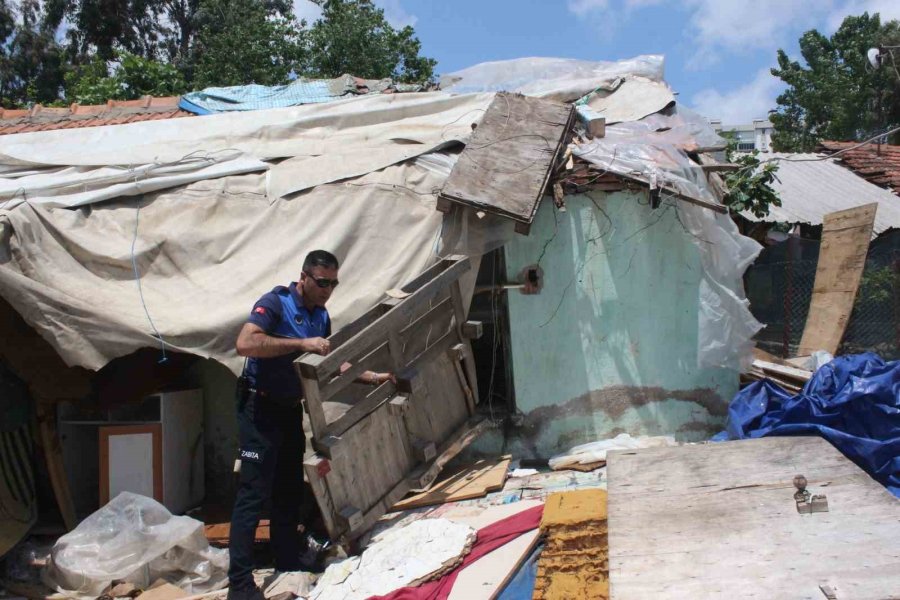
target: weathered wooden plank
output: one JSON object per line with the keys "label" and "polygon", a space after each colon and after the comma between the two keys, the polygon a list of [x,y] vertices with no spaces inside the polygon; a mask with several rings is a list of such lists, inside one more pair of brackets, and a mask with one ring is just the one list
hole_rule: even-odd
{"label": "weathered wooden plank", "polygon": [[472,393],[474,404],[477,405],[480,403],[479,393],[477,380],[475,360],[473,352],[470,343],[467,342],[462,344],[463,360],[463,364],[470,389]]}
{"label": "weathered wooden plank", "polygon": [[327,422],[322,399],[319,390],[319,384],[316,379],[302,378],[303,384],[304,397],[303,401],[310,421],[310,427],[314,437],[322,437],[325,433],[327,429]]}
{"label": "weathered wooden plank", "polygon": [[454,365],[460,385],[465,395],[470,415],[474,414],[476,404],[474,394],[470,386],[466,375],[463,370],[462,363],[465,359],[465,344],[457,344],[450,349],[449,354]]}
{"label": "weathered wooden plank", "polygon": [[343,434],[361,420],[376,410],[385,402],[394,396],[396,389],[393,383],[385,382],[373,390],[360,402],[353,406],[335,421],[327,425],[322,434],[313,438],[313,448],[329,457],[333,457],[333,446]]}
{"label": "weathered wooden plank", "polygon": [[49,477],[65,527],[70,531],[77,526],[78,521],[65,470],[63,460],[61,443],[56,423],[56,405],[52,402],[38,398],[37,403],[37,419],[40,443],[46,462]]}
{"label": "weathered wooden plank", "polygon": [[[377,514],[376,519],[385,513],[388,507],[386,498],[402,497],[406,492],[406,475],[413,465],[405,434],[398,425],[398,421],[385,405],[345,433],[341,441],[344,446],[332,463],[332,479],[340,478],[342,491],[337,496],[332,488],[335,508],[340,511],[342,507],[354,507],[361,513],[357,522],[348,527],[349,523],[336,519],[338,529],[335,533],[352,539],[364,531],[375,522],[371,518]],[[373,459],[364,460],[367,456]]]}
{"label": "weathered wooden plank", "polygon": [[781,378],[785,378],[803,383],[809,380],[812,376],[812,372],[808,370],[769,362],[763,360],[755,359],[752,364],[756,368],[760,369],[767,374]]}
{"label": "weathered wooden plank", "polygon": [[326,478],[331,469],[330,463],[326,457],[314,455],[304,460],[303,467],[321,512],[326,528],[329,532],[337,532],[336,523],[334,519],[336,512],[329,488],[326,482]]}
{"label": "weathered wooden plank", "polygon": [[319,398],[321,402],[325,402],[335,396],[347,387],[352,384],[366,371],[375,369],[374,365],[380,361],[381,355],[385,349],[384,345],[378,346],[363,357],[355,360],[345,371],[324,384],[319,386]]}
{"label": "weathered wooden plank", "polygon": [[851,314],[864,267],[875,218],[877,204],[874,203],[824,215],[822,239],[809,311],[797,354],[806,355],[819,350],[825,350],[832,354],[836,354]]}
{"label": "weathered wooden plank", "polygon": [[[470,431],[462,445],[458,439],[459,429],[472,414],[474,395],[467,399],[464,389],[478,385],[461,367],[472,353],[467,339],[463,337],[462,289],[452,290],[461,275],[471,268],[465,257],[453,257],[435,265],[378,307],[382,314],[359,329],[328,357],[304,356],[299,360],[301,377],[312,394],[307,394],[311,406],[319,406],[329,417],[321,427],[315,418],[313,446],[332,468],[313,488],[317,498],[327,492],[328,496],[320,500],[332,539],[349,539],[363,532],[409,489],[411,472],[417,463],[426,462],[416,481],[430,483],[452,454],[475,436]],[[363,386],[350,386],[351,381],[363,371],[376,368],[393,370],[398,376],[398,384],[386,383],[362,397],[358,393]],[[336,372],[345,362],[351,365],[344,373]],[[448,349],[458,347],[453,359],[447,356]],[[433,460],[439,446],[443,455]]]}
{"label": "weathered wooden plank", "polygon": [[490,427],[490,420],[479,417],[474,417],[462,425],[438,450],[437,456],[433,462],[423,466],[413,472],[410,477],[410,491],[418,492],[426,491],[435,480],[444,466],[480,435]]}
{"label": "weathered wooden plank", "polygon": [[[823,598],[820,584],[834,585],[841,597],[867,599],[897,597],[900,583],[900,502],[826,441],[816,436],[750,440],[705,445],[611,452],[608,457],[610,579],[612,599],[764,598],[771,599]],[[807,476],[810,492],[827,494],[829,512],[800,516],[795,505],[793,479],[798,473]]]}
{"label": "weathered wooden plank", "polygon": [[392,512],[402,511],[420,507],[441,504],[485,496],[489,492],[500,490],[506,481],[512,455],[506,455],[492,459],[483,459],[471,464],[460,465],[449,472],[444,474],[426,491],[407,497],[390,508]]}
{"label": "weathered wooden plank", "polygon": [[[421,306],[441,294],[447,286],[457,279],[470,268],[468,259],[464,258],[453,263],[416,291],[412,295],[326,356],[307,354],[299,359],[300,364],[314,368],[320,379],[335,372],[344,362],[352,362],[353,357],[369,349],[377,343],[382,343],[389,332],[410,319]],[[309,376],[309,371],[301,366],[301,372],[305,378]]]}
{"label": "weathered wooden plank", "polygon": [[377,305],[349,324],[333,334],[328,338],[333,348],[338,347],[367,327],[385,313],[390,308],[382,304]]}
{"label": "weathered wooden plank", "polygon": [[[423,337],[427,337],[431,330],[440,323],[448,320],[448,316],[452,315],[451,311],[452,307],[450,298],[449,297],[439,302],[421,315],[416,318],[413,322],[396,332],[398,339],[401,343],[408,342],[412,339]],[[408,349],[404,348],[403,351],[408,353]]]}
{"label": "weathered wooden plank", "polygon": [[441,198],[511,218],[527,226],[533,219],[546,187],[550,172],[573,120],[574,111],[571,105],[548,100],[500,92],[492,102],[453,169],[442,191]]}

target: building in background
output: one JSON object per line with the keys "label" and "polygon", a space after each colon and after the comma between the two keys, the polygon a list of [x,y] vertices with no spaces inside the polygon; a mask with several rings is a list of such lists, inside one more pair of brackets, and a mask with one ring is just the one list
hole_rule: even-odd
{"label": "building in background", "polygon": [[714,119],[710,119],[709,122],[718,134],[730,133],[734,136],[738,144],[738,151],[745,152],[756,150],[763,152],[768,152],[771,148],[771,136],[774,130],[773,124],[767,119],[754,119],[751,124],[728,125],[723,125],[721,120]]}

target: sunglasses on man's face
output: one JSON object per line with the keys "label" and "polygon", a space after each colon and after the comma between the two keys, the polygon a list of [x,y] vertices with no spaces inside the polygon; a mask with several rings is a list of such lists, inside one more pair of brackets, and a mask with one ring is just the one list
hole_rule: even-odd
{"label": "sunglasses on man's face", "polygon": [[304,270],[304,274],[305,274],[317,284],[317,286],[324,289],[329,287],[336,288],[340,282],[337,279],[317,278]]}

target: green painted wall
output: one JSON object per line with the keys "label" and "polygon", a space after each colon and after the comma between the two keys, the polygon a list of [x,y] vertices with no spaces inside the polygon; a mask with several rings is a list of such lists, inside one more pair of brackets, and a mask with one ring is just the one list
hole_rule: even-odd
{"label": "green painted wall", "polygon": [[509,281],[518,278],[522,268],[539,262],[544,272],[544,288],[539,295],[524,295],[514,290],[508,292],[513,370],[517,406],[526,416],[509,448],[544,457],[577,444],[610,437],[622,432],[638,435],[672,434],[686,440],[700,440],[721,429],[728,401],[737,390],[738,376],[734,371],[697,367],[698,295],[701,267],[697,245],[680,223],[674,199],[665,201],[659,209],[650,209],[646,192],[596,193],[566,197],[566,212],[557,211],[552,202],[543,202],[529,236],[517,236],[505,247]]}

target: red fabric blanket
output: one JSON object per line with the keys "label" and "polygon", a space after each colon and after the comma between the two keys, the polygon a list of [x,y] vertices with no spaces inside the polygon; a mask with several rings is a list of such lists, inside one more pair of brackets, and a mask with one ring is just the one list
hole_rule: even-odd
{"label": "red fabric blanket", "polygon": [[476,541],[471,551],[464,559],[460,566],[439,579],[414,587],[404,587],[384,596],[373,596],[368,600],[446,600],[461,570],[490,552],[511,541],[523,534],[538,527],[543,513],[543,505],[526,510],[488,526],[478,531]]}

